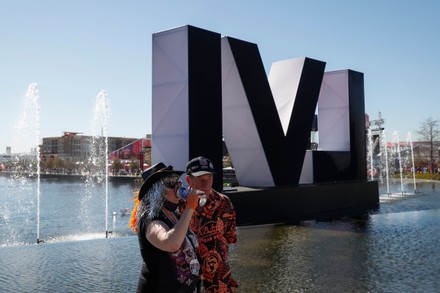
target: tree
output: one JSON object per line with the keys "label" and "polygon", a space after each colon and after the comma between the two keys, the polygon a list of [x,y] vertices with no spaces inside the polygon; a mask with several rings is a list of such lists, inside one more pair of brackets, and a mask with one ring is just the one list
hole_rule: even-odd
{"label": "tree", "polygon": [[112,169],[116,172],[123,168],[123,165],[121,161],[118,157],[115,157],[113,158]]}
{"label": "tree", "polygon": [[433,172],[434,168],[434,142],[440,138],[440,133],[439,124],[437,120],[435,120],[431,117],[421,123],[420,129],[418,131],[419,136],[421,140],[428,142],[429,142],[429,154],[431,173]]}

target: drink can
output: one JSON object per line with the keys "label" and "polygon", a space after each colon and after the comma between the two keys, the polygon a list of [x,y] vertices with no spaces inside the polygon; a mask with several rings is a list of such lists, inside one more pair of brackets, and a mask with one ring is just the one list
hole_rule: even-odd
{"label": "drink can", "polygon": [[187,200],[188,196],[191,194],[191,190],[183,187],[180,187],[177,191],[177,193],[178,197],[183,198],[181,199]]}
{"label": "drink can", "polygon": [[198,194],[201,196],[199,200],[199,206],[201,206],[201,207],[205,205],[207,200],[205,195],[203,194],[199,194],[199,192],[194,190],[189,189],[182,187],[180,187],[177,191],[177,193],[178,197],[179,197],[186,201],[188,197],[192,192]]}

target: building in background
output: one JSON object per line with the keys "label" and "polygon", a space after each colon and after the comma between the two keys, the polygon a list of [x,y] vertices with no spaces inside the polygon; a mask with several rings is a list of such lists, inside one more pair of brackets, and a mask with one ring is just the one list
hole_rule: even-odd
{"label": "building in background", "polygon": [[[51,137],[43,138],[43,143],[40,150],[42,162],[52,158],[59,158],[65,160],[65,161],[78,162],[86,161],[90,156],[91,150],[92,136],[86,136],[76,132],[64,132],[61,137]],[[131,144],[140,139],[136,138],[114,137],[108,137],[108,150],[111,152],[122,148],[127,145]],[[101,137],[97,138],[102,140],[105,138]]]}
{"label": "building in background", "polygon": [[121,147],[109,153],[108,159],[111,161],[119,160],[123,170],[127,171],[132,173],[136,168],[136,172],[141,172],[149,166],[151,165],[151,135],[147,135],[146,138],[142,138]]}

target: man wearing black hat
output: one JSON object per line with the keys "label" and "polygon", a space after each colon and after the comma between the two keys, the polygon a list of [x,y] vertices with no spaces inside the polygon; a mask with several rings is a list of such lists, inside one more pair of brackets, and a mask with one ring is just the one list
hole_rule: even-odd
{"label": "man wearing black hat", "polygon": [[230,200],[227,196],[212,189],[214,172],[214,167],[212,163],[208,158],[202,157],[196,157],[188,162],[186,169],[187,174],[186,179],[191,189],[199,190],[203,191],[207,199],[206,203],[203,207],[199,206],[194,213],[191,221],[190,228],[197,236],[199,243],[198,254],[201,261],[202,279],[202,283],[206,293],[213,292],[234,292],[238,286],[237,282],[232,278],[231,271],[228,261],[229,248],[229,244],[237,242],[236,229],[236,213]]}

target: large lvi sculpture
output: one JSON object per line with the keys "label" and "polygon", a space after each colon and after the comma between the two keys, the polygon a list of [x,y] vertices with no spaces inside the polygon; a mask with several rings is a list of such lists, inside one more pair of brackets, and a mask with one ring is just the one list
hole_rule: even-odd
{"label": "large lvi sculpture", "polygon": [[[218,175],[222,174],[223,139],[231,156],[240,185],[259,188],[253,199],[261,190],[266,197],[270,192],[279,191],[272,196],[290,196],[284,201],[298,200],[308,192],[295,196],[295,187],[319,183],[353,182],[366,183],[366,160],[364,118],[364,95],[363,74],[352,70],[325,72],[325,62],[305,57],[273,63],[268,79],[256,44],[229,37],[222,37],[217,33],[190,26],[185,26],[153,34],[152,128],[152,138],[153,162],[162,161],[172,165],[177,169],[184,169],[187,161],[193,157],[203,155],[212,159]],[[338,196],[332,204],[328,204],[328,198],[320,203],[319,197],[308,197],[306,214],[315,214],[328,210],[363,206],[378,202],[377,185],[368,183],[368,188],[356,185],[353,190],[362,189],[369,193],[359,200],[344,200],[344,192],[337,190]],[[259,223],[304,218],[304,215],[291,215],[292,211],[281,211],[274,207],[267,219],[262,220],[253,218],[243,210],[242,223]],[[307,150],[316,109],[318,113],[319,149],[314,151]],[[235,206],[240,208],[246,196],[229,194]],[[222,176],[216,176],[215,189],[222,190]],[[345,191],[350,189],[350,184],[344,184]],[[314,193],[328,192],[322,188]],[[252,206],[256,210],[262,207]]]}

